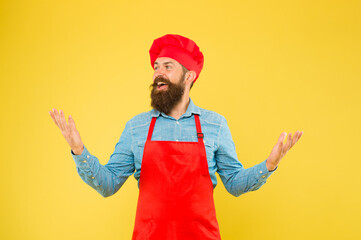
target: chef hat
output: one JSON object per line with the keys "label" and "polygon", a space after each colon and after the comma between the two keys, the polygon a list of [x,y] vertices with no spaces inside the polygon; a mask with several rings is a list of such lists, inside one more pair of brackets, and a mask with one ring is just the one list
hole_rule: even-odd
{"label": "chef hat", "polygon": [[154,63],[158,57],[168,57],[173,59],[177,61],[189,70],[195,71],[197,75],[194,81],[196,81],[203,67],[204,57],[202,53],[199,49],[195,42],[187,38],[180,35],[171,34],[167,34],[154,40],[152,45],[149,51],[151,63],[152,68],[154,69]]}

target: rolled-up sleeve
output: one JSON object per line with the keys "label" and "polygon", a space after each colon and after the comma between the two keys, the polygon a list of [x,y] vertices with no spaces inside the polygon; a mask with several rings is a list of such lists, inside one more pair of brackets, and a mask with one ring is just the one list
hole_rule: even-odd
{"label": "rolled-up sleeve", "polygon": [[79,155],[75,155],[71,149],[71,154],[75,162],[77,171],[82,180],[94,189],[104,197],[108,197],[116,193],[125,182],[129,176],[133,174],[135,170],[134,163],[134,156],[131,147],[132,141],[132,137],[130,124],[128,121],[119,140],[116,144],[115,149],[106,165],[100,164],[98,158],[89,152],[85,145],[83,152]]}
{"label": "rolled-up sleeve", "polygon": [[260,188],[265,183],[267,179],[277,168],[272,171],[268,171],[266,164],[267,159],[256,165],[252,167],[245,169],[240,161],[238,161],[234,143],[231,134],[229,127],[225,118],[224,117],[222,123],[220,127],[218,139],[218,148],[215,153],[215,157],[217,166],[217,171],[225,187],[229,193],[237,197],[245,193],[250,191],[254,191]]}

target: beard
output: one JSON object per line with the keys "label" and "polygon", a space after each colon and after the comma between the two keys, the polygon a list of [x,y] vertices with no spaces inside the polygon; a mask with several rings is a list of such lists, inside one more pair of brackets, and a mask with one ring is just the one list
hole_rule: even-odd
{"label": "beard", "polygon": [[[150,86],[151,88],[152,86],[151,95],[151,106],[155,109],[166,114],[167,115],[169,114],[176,104],[180,102],[185,90],[185,83],[184,78],[185,74],[183,74],[178,84],[171,83],[168,79],[163,78],[162,76],[158,76]],[[164,82],[168,86],[164,89],[158,89],[158,82]]]}

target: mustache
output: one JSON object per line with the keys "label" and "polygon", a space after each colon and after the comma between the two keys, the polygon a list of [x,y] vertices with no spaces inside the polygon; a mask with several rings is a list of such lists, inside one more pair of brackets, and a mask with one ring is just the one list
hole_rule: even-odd
{"label": "mustache", "polygon": [[154,82],[150,85],[154,87],[155,87],[157,86],[159,82],[164,82],[166,84],[171,85],[172,83],[167,79],[161,76],[157,76],[154,80]]}

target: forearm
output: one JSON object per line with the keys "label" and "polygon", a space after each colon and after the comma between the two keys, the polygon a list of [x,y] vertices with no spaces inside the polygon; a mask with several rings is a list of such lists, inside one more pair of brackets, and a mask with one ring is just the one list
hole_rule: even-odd
{"label": "forearm", "polygon": [[75,155],[71,152],[75,161],[78,173],[82,180],[97,191],[100,194],[104,197],[110,196],[117,192],[124,183],[127,180],[128,176],[117,176],[117,174],[112,171],[112,169],[99,163],[99,160],[94,156],[89,153],[85,146],[83,150],[80,155]]}
{"label": "forearm", "polygon": [[224,184],[228,192],[237,197],[245,193],[259,189],[263,185],[265,184],[267,179],[276,169],[275,168],[273,172],[268,170],[266,164],[266,160],[248,169],[242,168],[244,167],[238,169],[227,179],[221,180],[226,184]]}
{"label": "forearm", "polygon": [[235,145],[231,136],[230,130],[225,119],[221,125],[219,134],[218,145],[219,146],[216,152],[215,157],[217,162],[218,172],[228,192],[237,197],[247,192],[257,190],[265,183],[267,179],[277,168],[267,163],[267,159],[260,163],[246,170],[238,159],[235,149]]}

